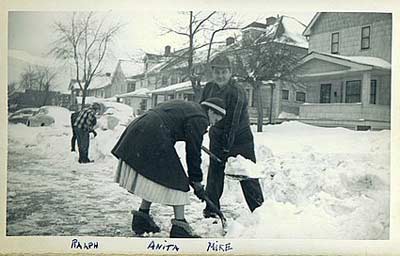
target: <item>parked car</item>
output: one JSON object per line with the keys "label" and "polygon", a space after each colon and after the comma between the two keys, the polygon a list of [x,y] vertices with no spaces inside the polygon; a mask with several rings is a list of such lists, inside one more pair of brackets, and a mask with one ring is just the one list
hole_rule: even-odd
{"label": "parked car", "polygon": [[11,123],[21,123],[26,124],[29,118],[38,112],[39,108],[23,108],[13,113],[8,116],[8,121]]}
{"label": "parked car", "polygon": [[134,119],[133,111],[132,107],[125,104],[115,102],[107,101],[98,102],[101,106],[101,114],[98,118],[97,127],[103,130],[112,130],[118,125],[124,126],[128,125],[130,121]]}
{"label": "parked car", "polygon": [[39,108],[38,112],[29,118],[28,118],[27,122],[27,126],[35,127],[46,126],[56,126],[60,127],[65,126],[70,126],[70,116],[71,112],[67,109],[62,107],[54,106],[44,106],[40,108]]}

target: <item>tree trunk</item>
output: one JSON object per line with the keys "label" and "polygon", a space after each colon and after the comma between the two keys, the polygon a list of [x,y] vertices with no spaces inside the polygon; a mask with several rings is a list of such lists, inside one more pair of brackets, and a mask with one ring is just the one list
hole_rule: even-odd
{"label": "tree trunk", "polygon": [[255,84],[254,86],[255,90],[254,93],[256,93],[256,100],[257,118],[257,132],[262,132],[263,130],[263,110],[262,99],[261,88],[260,84]]}
{"label": "tree trunk", "polygon": [[81,109],[84,109],[85,105],[86,96],[87,90],[87,88],[84,88],[82,92],[82,96]]}
{"label": "tree trunk", "polygon": [[273,124],[272,117],[273,119],[273,96],[275,84],[270,84],[271,88],[270,104],[269,119],[269,124]]}

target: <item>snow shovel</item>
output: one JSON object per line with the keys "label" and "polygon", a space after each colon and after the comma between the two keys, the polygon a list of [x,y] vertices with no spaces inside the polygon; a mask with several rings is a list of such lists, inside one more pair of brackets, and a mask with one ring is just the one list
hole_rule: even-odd
{"label": "snow shovel", "polygon": [[[222,227],[225,235],[227,232],[226,227],[227,229],[226,219],[223,214],[209,198],[205,193],[203,200],[204,199],[208,205],[208,206],[211,210],[217,214],[221,221]],[[191,187],[192,186],[194,190],[194,188],[191,183]]]}
{"label": "snow shovel", "polygon": [[[264,201],[263,194],[258,178],[253,178],[243,175],[239,175],[225,174],[230,177],[231,177],[240,181],[240,184],[247,204],[251,212],[252,212],[257,208],[262,205]],[[209,155],[213,159],[222,164],[222,160],[208,149],[204,146],[201,146],[201,149]]]}

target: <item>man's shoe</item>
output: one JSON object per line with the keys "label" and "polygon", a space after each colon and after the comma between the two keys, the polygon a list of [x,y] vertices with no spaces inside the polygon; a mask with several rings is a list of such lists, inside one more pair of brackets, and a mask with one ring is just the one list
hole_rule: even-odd
{"label": "man's shoe", "polygon": [[210,209],[206,208],[203,210],[203,216],[206,218],[218,218],[217,212],[216,214],[215,212],[208,210]]}
{"label": "man's shoe", "polygon": [[71,152],[75,152],[76,150],[73,148],[71,148]]}
{"label": "man's shoe", "polygon": [[185,220],[181,220],[173,219],[171,220],[172,226],[170,233],[170,238],[201,238],[201,237],[193,233],[193,231],[189,225]]}
{"label": "man's shoe", "polygon": [[95,160],[85,159],[83,161],[82,159],[80,163],[93,163],[94,161]]}
{"label": "man's shoe", "polygon": [[158,225],[157,225],[149,214],[139,211],[133,210],[132,212],[133,216],[132,223],[132,231],[136,233],[138,235],[142,235],[142,234],[147,232],[147,233],[151,232],[155,233],[160,232],[160,229]]}

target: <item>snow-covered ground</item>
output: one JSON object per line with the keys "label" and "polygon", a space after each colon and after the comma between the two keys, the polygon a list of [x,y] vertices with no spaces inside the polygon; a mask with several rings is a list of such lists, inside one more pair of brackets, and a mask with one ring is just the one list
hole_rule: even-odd
{"label": "snow-covered ground", "polygon": [[[254,132],[257,157],[256,175],[260,175],[264,192],[265,204],[252,213],[248,210],[237,180],[226,178],[224,193],[221,200],[222,210],[227,218],[228,230],[226,237],[235,238],[305,238],[354,239],[389,239],[390,131],[353,131],[341,128],[323,128],[306,125],[299,122],[287,122],[280,125],[265,126],[263,134]],[[9,124],[9,146],[7,216],[7,235],[70,235],[131,236],[131,210],[139,207],[140,199],[130,194],[113,182],[114,171],[117,162],[110,152],[125,127],[119,125],[113,130],[99,130],[97,138],[91,138],[90,157],[95,163],[82,165],[77,162],[77,154],[70,152],[71,129],[67,127],[29,127],[19,124]],[[196,232],[203,237],[222,237],[221,225],[202,217],[203,204],[191,193],[192,202],[186,209],[186,218]],[[156,235],[168,237],[173,213],[171,207],[154,204],[151,213],[163,231]],[[240,169],[246,170],[244,161],[232,159],[230,163],[230,172]],[[202,167],[206,178],[209,157],[204,153]],[[184,160],[184,143],[178,143],[176,147]],[[208,147],[208,139],[205,135],[204,145]]]}

